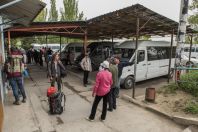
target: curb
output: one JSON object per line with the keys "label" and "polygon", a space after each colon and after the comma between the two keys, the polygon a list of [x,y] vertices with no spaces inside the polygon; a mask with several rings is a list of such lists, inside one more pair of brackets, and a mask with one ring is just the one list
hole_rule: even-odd
{"label": "curb", "polygon": [[126,101],[128,101],[136,105],[145,109],[154,113],[165,117],[171,120],[172,120],[177,123],[181,125],[191,126],[192,125],[198,126],[198,119],[196,118],[188,118],[177,116],[171,115],[165,112],[161,112],[161,111],[157,109],[147,105],[135,99],[134,99],[127,95],[123,95],[122,98],[123,99]]}

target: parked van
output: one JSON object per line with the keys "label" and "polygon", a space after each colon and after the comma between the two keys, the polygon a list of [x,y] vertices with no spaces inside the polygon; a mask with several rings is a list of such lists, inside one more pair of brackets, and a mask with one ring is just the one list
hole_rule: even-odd
{"label": "parked van", "polygon": [[[195,58],[198,59],[198,45],[197,44],[193,44],[191,50],[191,58]],[[190,44],[184,44],[184,48],[182,54],[183,54],[189,57],[190,48]]]}
{"label": "parked van", "polygon": [[[106,42],[107,41],[103,42],[93,42],[88,45],[87,48],[89,52],[89,56],[90,56],[92,62],[92,66],[93,70],[98,70],[98,69],[100,65],[100,63],[101,63],[109,57],[112,56],[113,52],[113,47],[115,43],[114,41],[114,43],[110,42]],[[78,56],[75,62],[75,63],[79,68],[80,64],[80,63],[83,57],[83,54],[82,54]]]}
{"label": "parked van", "polygon": [[68,61],[68,54],[71,53],[69,54],[73,56],[69,58],[71,59],[72,58],[71,62],[73,62],[73,64],[76,59],[76,57],[80,55],[83,51],[83,43],[71,42],[73,43],[70,43],[63,48],[61,52],[60,59],[61,57],[61,61],[63,61],[66,65]]}
{"label": "parked van", "polygon": [[[52,49],[53,52],[56,52],[60,50],[60,44],[56,43],[52,44],[38,44],[32,43],[34,44],[30,44],[32,45],[34,49],[39,50],[41,48],[46,47]],[[61,44],[64,45],[66,44]]]}
{"label": "parked van", "polygon": [[[121,80],[121,85],[128,89],[128,88],[132,88],[133,84],[134,71],[135,55],[135,51],[137,54],[137,71],[136,82],[137,82],[157,77],[161,76],[168,75],[169,60],[171,47],[169,42],[161,41],[139,41],[138,44],[138,48],[139,49],[135,50],[135,41],[125,41],[115,46],[114,50],[115,54],[119,54],[121,58],[121,63],[131,62],[131,66],[127,66],[122,69]],[[174,60],[176,49],[176,44],[174,44],[172,56],[172,60],[171,67],[174,67]]]}

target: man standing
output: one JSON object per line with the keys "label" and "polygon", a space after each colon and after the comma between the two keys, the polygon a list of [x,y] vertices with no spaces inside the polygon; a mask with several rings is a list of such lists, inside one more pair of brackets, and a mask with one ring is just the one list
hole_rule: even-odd
{"label": "man standing", "polygon": [[85,56],[82,60],[80,64],[82,69],[84,70],[84,75],[83,82],[85,87],[87,87],[88,81],[89,72],[91,72],[92,71],[91,60],[88,54],[89,53],[85,53]]}
{"label": "man standing", "polygon": [[19,105],[20,105],[19,98],[19,90],[21,94],[22,94],[23,98],[22,102],[25,103],[26,101],[26,96],[22,80],[22,71],[23,67],[22,58],[23,58],[22,54],[19,52],[20,51],[14,48],[13,49],[12,47],[11,52],[10,56],[9,56],[5,66],[5,70],[7,74],[7,77],[12,88],[15,99],[14,103],[12,104]]}
{"label": "man standing", "polygon": [[109,70],[112,74],[112,77],[113,83],[111,87],[111,89],[109,95],[109,106],[108,111],[113,111],[113,109],[116,109],[116,95],[115,91],[118,83],[118,68],[116,64],[117,62],[117,58],[113,58],[112,57],[110,66]]}

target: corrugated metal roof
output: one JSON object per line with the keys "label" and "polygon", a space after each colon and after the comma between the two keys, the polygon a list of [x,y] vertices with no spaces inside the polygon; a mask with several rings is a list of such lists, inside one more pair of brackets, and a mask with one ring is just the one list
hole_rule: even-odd
{"label": "corrugated metal roof", "polygon": [[88,31],[89,29],[88,36],[90,38],[100,38],[109,39],[113,36],[115,38],[128,38],[132,37],[136,35],[136,22],[137,18],[139,18],[140,30],[140,35],[160,35],[162,36],[171,34],[173,29],[175,30],[175,33],[177,33],[178,27],[178,22],[175,22],[175,21],[168,18],[149,9],[140,4],[136,4],[119,10],[102,15],[88,20]]}
{"label": "corrugated metal roof", "polygon": [[[87,30],[88,39],[111,39],[112,37],[117,38],[127,38],[134,37],[136,34],[136,22],[137,16],[140,20],[140,36],[147,35],[159,35],[163,36],[164,35],[168,35],[172,34],[172,30],[174,29],[176,35],[177,34],[178,28],[178,23],[143,6],[144,5],[137,4],[129,7],[112,12],[96,17],[87,21],[56,22],[52,22],[32,23],[29,28],[28,26],[26,29],[23,27],[20,28],[25,30],[20,30],[11,30],[11,37],[33,36],[34,35],[44,35],[48,34],[53,35],[60,35],[73,38],[84,38],[84,34],[86,33],[86,28]],[[30,28],[41,27],[45,28],[45,31],[41,30],[42,29],[34,30],[36,29],[30,30]],[[189,28],[186,29],[188,29],[188,33],[190,33],[195,32]],[[53,29],[55,25],[56,29],[57,30],[51,30]],[[70,27],[70,25],[74,25],[74,27]],[[23,32],[26,31],[28,32]]]}
{"label": "corrugated metal roof", "polygon": [[[34,19],[46,5],[46,4],[42,2],[39,0],[23,0],[21,1],[16,3],[8,7],[1,9],[0,10],[1,15],[2,15],[11,20],[15,20],[15,24],[16,23],[28,26]],[[14,1],[12,0],[0,0],[0,6],[2,6],[8,3]]]}

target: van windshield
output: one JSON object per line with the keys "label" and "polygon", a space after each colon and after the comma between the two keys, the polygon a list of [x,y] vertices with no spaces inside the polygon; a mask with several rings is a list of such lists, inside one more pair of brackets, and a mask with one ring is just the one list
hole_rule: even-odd
{"label": "van windshield", "polygon": [[135,51],[135,49],[121,48],[115,48],[114,51],[114,55],[117,55],[121,57],[121,61],[125,62],[130,60]]}

